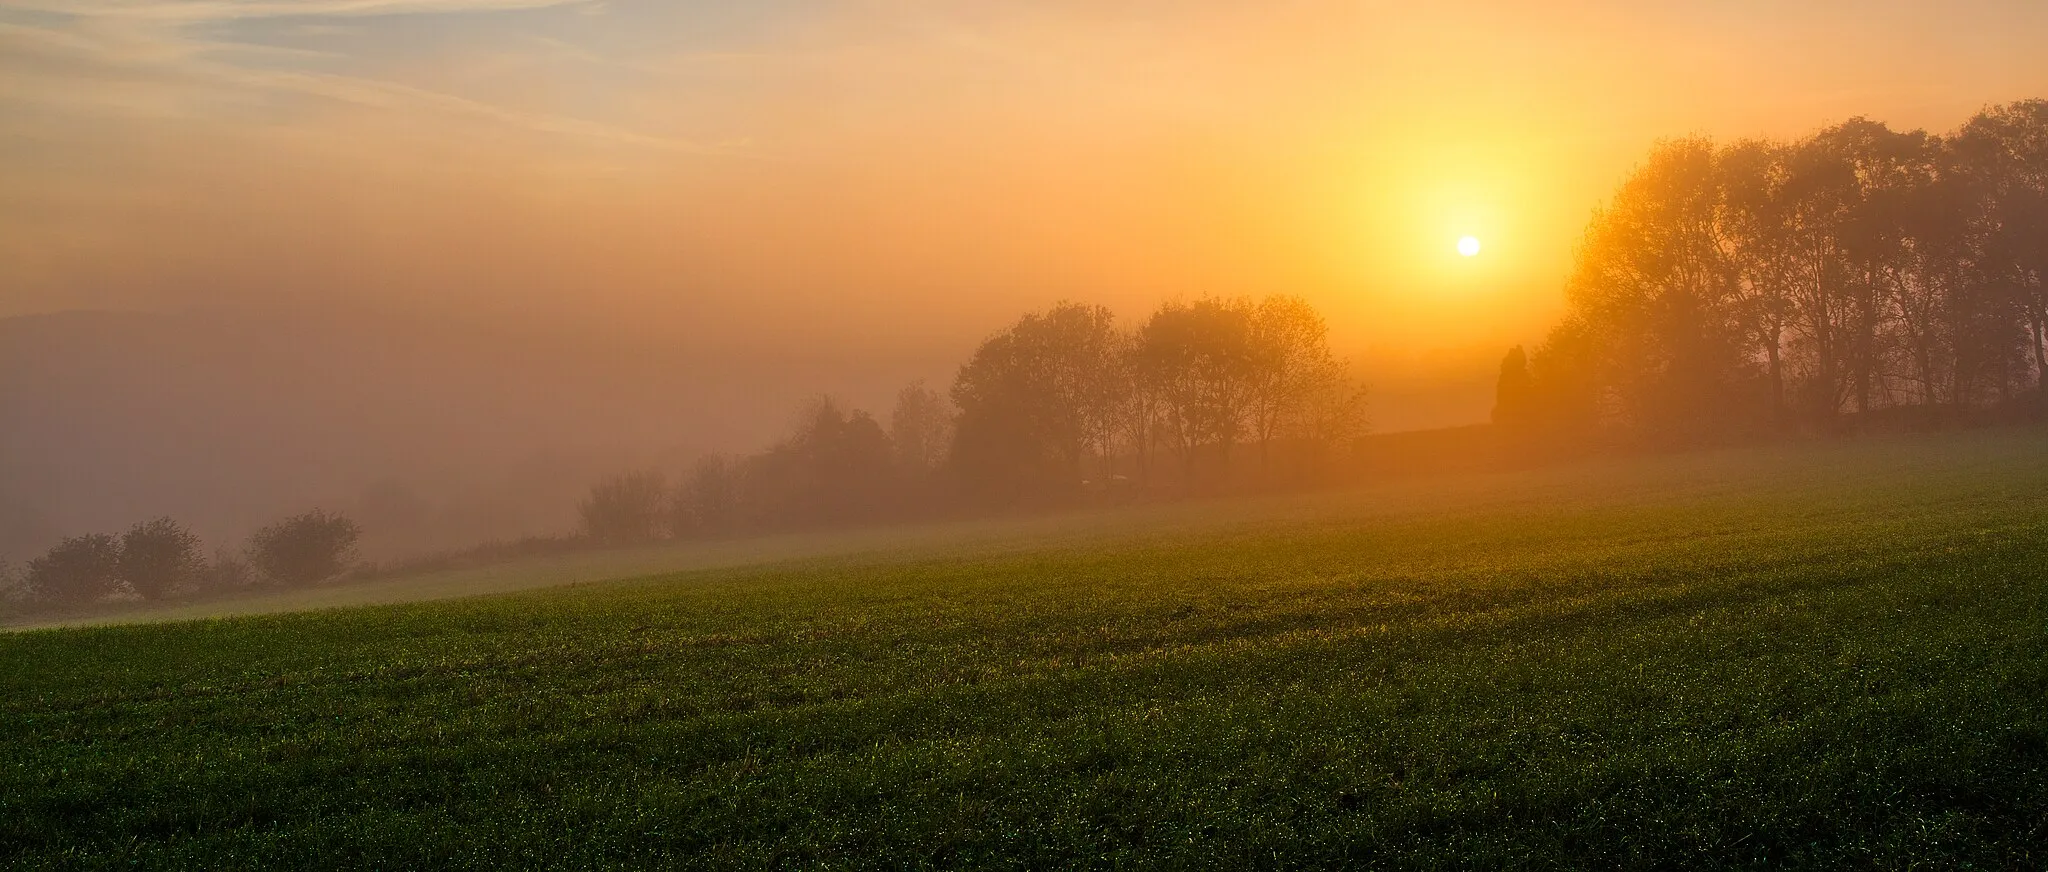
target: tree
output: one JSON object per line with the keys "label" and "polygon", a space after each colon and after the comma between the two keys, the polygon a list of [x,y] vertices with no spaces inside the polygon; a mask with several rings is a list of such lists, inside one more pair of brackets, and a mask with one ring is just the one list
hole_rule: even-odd
{"label": "tree", "polygon": [[1257,389],[1261,367],[1253,336],[1254,306],[1249,300],[1204,298],[1193,303],[1167,303],[1140,329],[1134,349],[1134,368],[1140,381],[1157,397],[1163,433],[1180,456],[1185,476],[1194,477],[1198,453],[1213,451],[1219,467],[1228,467],[1232,447],[1242,438]]}
{"label": "tree", "polygon": [[251,561],[262,577],[274,584],[287,585],[306,585],[326,580],[341,574],[362,533],[355,522],[340,514],[315,509],[257,530],[252,538],[250,548]]}
{"label": "tree", "polygon": [[1368,390],[1365,386],[1350,379],[1339,376],[1314,381],[1303,396],[1293,420],[1299,435],[1308,442],[1315,454],[1311,460],[1318,465],[1327,463],[1330,454],[1368,432],[1370,423],[1367,413]]}
{"label": "tree", "polygon": [[147,599],[160,599],[180,587],[195,583],[206,569],[199,538],[170,518],[165,517],[137,524],[121,537],[117,576],[139,595]]}
{"label": "tree", "polygon": [[1307,416],[1312,399],[1327,399],[1333,389],[1342,395],[1343,367],[1328,349],[1326,321],[1311,305],[1296,296],[1268,296],[1251,310],[1249,318],[1250,367],[1246,403],[1249,433],[1259,446],[1261,472],[1270,470],[1270,447],[1274,439],[1290,431],[1305,437],[1319,428],[1308,426]]}
{"label": "tree", "polygon": [[1661,143],[1593,220],[1579,249],[1567,289],[1571,343],[1581,358],[1575,366],[1601,394],[1612,397],[1620,422],[1640,437],[1658,440],[1684,440],[1742,423],[1743,396],[1753,368],[1744,350],[1734,269],[1717,222],[1722,212],[1714,149],[1705,139]]}
{"label": "tree", "polygon": [[1533,380],[1529,370],[1526,353],[1521,346],[1515,346],[1503,357],[1497,382],[1496,401],[1491,413],[1491,421],[1500,428],[1518,430],[1525,429],[1533,419],[1535,401]]}
{"label": "tree", "polygon": [[774,508],[781,520],[802,523],[835,523],[871,518],[891,510],[896,493],[895,450],[885,432],[869,413],[861,410],[843,411],[832,397],[820,397],[803,412],[795,435],[769,453],[783,474]]}
{"label": "tree", "polygon": [[739,465],[729,458],[718,455],[708,455],[698,460],[678,488],[675,517],[677,529],[708,533],[721,533],[734,529],[740,522],[741,495]]}
{"label": "tree", "polygon": [[665,536],[668,505],[667,487],[660,472],[644,471],[613,476],[597,483],[578,507],[583,535],[596,544],[611,546],[641,544],[655,541]]}
{"label": "tree", "polygon": [[1987,280],[2005,292],[2013,310],[2014,326],[2021,330],[2019,366],[2023,369],[2031,362],[2037,390],[2048,377],[2048,100],[2034,99],[1987,109],[1971,119],[1949,142],[1954,158],[1954,172],[1968,177],[1982,204],[1983,250]]}
{"label": "tree", "polygon": [[1738,328],[1764,360],[1772,425],[1782,429],[1786,415],[1785,345],[1792,287],[1797,280],[1793,254],[1792,206],[1788,192],[1788,149],[1776,143],[1758,140],[1738,143],[1723,151],[1716,161],[1720,187],[1719,234],[1731,267]]}
{"label": "tree", "polygon": [[944,398],[918,381],[900,390],[891,414],[888,436],[894,448],[898,466],[914,478],[922,478],[939,468],[944,462],[953,425],[952,412]]}
{"label": "tree", "polygon": [[1063,303],[1046,312],[1030,314],[984,342],[962,368],[950,393],[959,411],[949,464],[969,490],[984,499],[1006,501],[1033,496],[1057,496],[1078,489],[1090,456],[1108,459],[1125,405],[1121,364],[1126,343],[1107,308]]}
{"label": "tree", "polygon": [[1581,314],[1571,313],[1547,334],[1545,340],[1528,358],[1533,400],[1531,409],[1537,429],[1552,438],[1574,441],[1587,439],[1611,417],[1606,411],[1612,392],[1601,377],[1601,354],[1596,333]]}
{"label": "tree", "polygon": [[119,590],[119,544],[113,536],[105,534],[90,534],[66,538],[44,555],[28,563],[25,580],[30,597],[49,602],[74,604],[90,602]]}

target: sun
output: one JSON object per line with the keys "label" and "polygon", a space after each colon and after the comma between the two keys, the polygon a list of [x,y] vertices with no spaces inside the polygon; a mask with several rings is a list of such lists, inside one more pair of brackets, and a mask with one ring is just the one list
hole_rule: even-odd
{"label": "sun", "polygon": [[1464,257],[1473,257],[1480,253],[1481,243],[1477,237],[1467,235],[1458,239],[1456,246],[1457,253]]}

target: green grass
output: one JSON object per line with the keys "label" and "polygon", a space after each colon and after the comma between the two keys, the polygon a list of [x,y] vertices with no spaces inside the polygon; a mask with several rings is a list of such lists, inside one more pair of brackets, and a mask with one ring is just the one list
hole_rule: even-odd
{"label": "green grass", "polygon": [[857,867],[2042,868],[2048,859],[2048,433],[2023,430],[1686,455],[1398,487],[924,530],[903,541],[864,539],[798,559],[431,603],[0,635],[0,864],[28,868]]}

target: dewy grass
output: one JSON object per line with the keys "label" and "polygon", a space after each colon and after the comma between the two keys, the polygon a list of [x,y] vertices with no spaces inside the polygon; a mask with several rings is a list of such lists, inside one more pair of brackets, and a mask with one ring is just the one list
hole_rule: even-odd
{"label": "dewy grass", "polygon": [[24,868],[530,867],[947,868],[1275,867],[1582,868],[2039,868],[2048,862],[2048,434],[2024,430],[1688,455],[1322,495],[1158,508],[870,538],[796,559],[457,600],[0,636],[0,864]]}

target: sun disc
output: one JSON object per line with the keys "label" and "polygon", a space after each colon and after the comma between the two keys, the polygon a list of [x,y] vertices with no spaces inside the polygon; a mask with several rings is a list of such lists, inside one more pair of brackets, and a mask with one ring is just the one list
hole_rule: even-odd
{"label": "sun disc", "polygon": [[1480,240],[1473,236],[1463,236],[1456,243],[1457,252],[1464,257],[1474,257],[1480,252],[1481,246]]}

